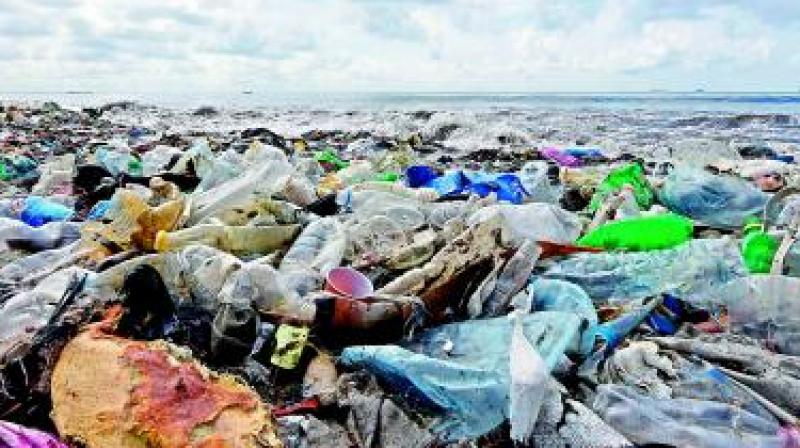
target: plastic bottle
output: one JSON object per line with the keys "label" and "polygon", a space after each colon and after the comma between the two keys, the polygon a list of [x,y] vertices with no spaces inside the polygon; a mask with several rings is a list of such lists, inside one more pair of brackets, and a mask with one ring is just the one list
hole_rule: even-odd
{"label": "plastic bottle", "polygon": [[211,159],[203,159],[204,163],[202,171],[199,170],[201,181],[195,190],[197,192],[206,191],[223,184],[235,178],[245,172],[247,168],[242,156],[230,149],[220,153],[215,157],[211,156]]}
{"label": "plastic bottle", "polygon": [[629,218],[605,224],[594,230],[576,241],[576,245],[601,248],[612,250],[618,249],[634,251],[641,251],[667,249],[678,245],[690,239],[693,232],[693,224],[691,220],[675,214],[658,215]]}
{"label": "plastic bottle", "polygon": [[268,195],[282,190],[286,187],[289,177],[295,172],[284,156],[283,156],[252,169],[238,177],[204,192],[192,194],[193,211],[187,224],[192,225],[197,223],[209,216],[251,201],[252,195],[257,192]]}
{"label": "plastic bottle", "polygon": [[70,186],[74,175],[75,167],[75,154],[67,154],[50,158],[47,163],[40,166],[39,170],[41,174],[39,179],[30,192],[35,195],[46,195],[54,188],[60,186]]}
{"label": "plastic bottle", "polygon": [[620,219],[636,217],[641,215],[641,211],[636,201],[632,188],[624,186],[618,194],[621,198],[621,202],[615,213],[615,219]]}
{"label": "plastic bottle", "polygon": [[20,216],[21,221],[34,227],[39,227],[49,222],[58,221],[64,221],[70,219],[74,214],[74,210],[61,204],[55,202],[38,196],[30,196],[25,199],[24,206]]}
{"label": "plastic bottle", "polygon": [[172,232],[159,231],[156,237],[154,246],[155,250],[162,252],[179,249],[192,244],[203,244],[229,252],[238,254],[268,253],[285,246],[294,239],[301,227],[297,225],[252,227],[254,226],[247,226],[199,225],[192,227]]}
{"label": "plastic bottle", "polygon": [[138,172],[132,172],[131,168],[137,169],[138,160],[132,165],[132,157],[129,150],[126,147],[121,149],[108,147],[99,147],[95,153],[95,157],[99,165],[103,166],[114,176],[124,172],[134,175],[141,175],[141,165],[138,166]]}
{"label": "plastic bottle", "polygon": [[289,287],[302,296],[320,288],[322,282],[322,276],[329,270],[340,264],[346,247],[347,236],[343,225],[334,216],[317,220],[309,224],[299,236],[283,258],[278,270],[283,274]]}
{"label": "plastic bottle", "polygon": [[779,244],[775,239],[764,231],[763,224],[757,220],[753,220],[744,227],[744,236],[741,247],[743,257],[748,270],[752,273],[769,273]]}
{"label": "plastic bottle", "polygon": [[335,154],[333,150],[328,149],[323,151],[319,151],[315,153],[315,158],[318,162],[322,164],[326,164],[332,167],[336,171],[341,170],[348,167],[350,163],[341,159]]}
{"label": "plastic bottle", "polygon": [[731,280],[747,275],[747,271],[740,254],[738,244],[729,238],[691,240],[672,249],[643,252],[577,254],[554,265],[543,274],[543,278],[562,279],[581,286],[595,302],[614,301],[628,301],[664,293],[670,293],[684,300],[695,303],[701,303],[709,298],[708,293]]}

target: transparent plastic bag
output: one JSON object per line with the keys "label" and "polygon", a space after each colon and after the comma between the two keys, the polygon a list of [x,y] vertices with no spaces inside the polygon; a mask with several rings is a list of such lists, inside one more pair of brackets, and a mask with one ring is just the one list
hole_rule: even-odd
{"label": "transparent plastic bag", "polygon": [[743,179],[727,176],[717,176],[698,169],[677,169],[668,176],[659,193],[659,200],[673,212],[695,219],[714,227],[729,229],[740,229],[749,217],[762,215],[768,199],[768,196]]}
{"label": "transparent plastic bag", "polygon": [[661,444],[680,447],[713,448],[723,448],[784,447],[783,441],[778,435],[780,428],[775,422],[750,413],[742,409],[723,403],[683,398],[671,399],[658,399],[640,393],[630,387],[611,384],[599,385],[592,407],[606,422],[635,443],[640,444]]}
{"label": "transparent plastic bag", "polygon": [[578,216],[552,204],[536,203],[529,203],[520,205],[504,204],[493,205],[480,209],[467,220],[468,225],[484,222],[497,216],[501,216],[504,224],[509,230],[508,238],[510,243],[517,245],[521,244],[525,239],[532,241],[546,241],[565,244],[569,244],[579,237],[582,229],[582,224]]}
{"label": "transparent plastic bag", "polygon": [[728,284],[718,294],[719,299],[727,305],[732,332],[758,338],[764,341],[771,348],[779,353],[800,356],[800,279],[778,275],[756,275],[742,278]]}

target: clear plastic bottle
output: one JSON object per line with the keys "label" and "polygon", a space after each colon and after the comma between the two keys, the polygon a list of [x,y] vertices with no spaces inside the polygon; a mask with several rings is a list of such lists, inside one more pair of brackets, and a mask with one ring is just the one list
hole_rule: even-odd
{"label": "clear plastic bottle", "polygon": [[269,195],[283,190],[294,170],[285,157],[272,160],[252,169],[238,177],[204,192],[192,194],[193,211],[188,222],[189,226],[195,224],[207,217],[250,201],[253,194],[257,192]]}
{"label": "clear plastic bottle", "polygon": [[323,275],[340,264],[346,248],[347,237],[344,226],[334,217],[328,217],[319,219],[309,224],[298,237],[281,261],[279,270],[285,278],[290,288],[303,296],[321,287]]}
{"label": "clear plastic bottle", "polygon": [[142,174],[145,176],[153,176],[157,174],[162,173],[174,156],[181,154],[180,150],[171,146],[161,145],[157,145],[152,149],[143,154],[141,158],[142,168]]}
{"label": "clear plastic bottle", "polygon": [[664,293],[672,293],[684,300],[695,302],[710,300],[709,293],[726,283],[747,274],[737,243],[730,238],[691,240],[673,249],[642,252],[578,254],[556,264],[544,273],[542,277],[569,281],[582,287],[595,302],[614,301],[628,301]]}
{"label": "clear plastic bottle", "polygon": [[278,226],[234,226],[212,225],[200,225],[171,232],[159,231],[156,237],[154,247],[156,251],[163,252],[179,249],[192,244],[202,244],[236,254],[265,254],[284,247],[293,240],[300,230],[300,226],[296,225]]}

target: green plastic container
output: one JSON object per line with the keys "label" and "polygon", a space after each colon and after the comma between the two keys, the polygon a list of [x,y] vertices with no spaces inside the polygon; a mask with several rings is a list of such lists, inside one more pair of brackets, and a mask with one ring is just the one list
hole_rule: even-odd
{"label": "green plastic container", "polygon": [[332,165],[336,171],[349,167],[349,162],[340,159],[331,149],[327,149],[323,151],[319,151],[315,153],[315,160],[321,163],[326,163]]}
{"label": "green plastic container", "polygon": [[616,169],[610,172],[597,188],[589,206],[589,210],[593,213],[597,211],[601,206],[606,197],[613,193],[620,191],[626,185],[630,185],[633,189],[634,196],[639,207],[644,210],[649,209],[654,200],[654,193],[645,176],[642,166],[636,163],[632,163]]}
{"label": "green plastic container", "polygon": [[741,249],[745,264],[750,273],[769,273],[771,270],[772,263],[779,246],[778,242],[764,231],[762,222],[754,221],[745,225],[744,230],[744,237],[742,241]]}
{"label": "green plastic container", "polygon": [[390,171],[383,172],[377,173],[374,179],[381,182],[396,182],[400,177],[399,173]]}
{"label": "green plastic container", "polygon": [[674,214],[663,214],[651,216],[634,217],[612,222],[599,227],[576,241],[577,245],[613,250],[642,251],[668,249],[679,245],[691,239],[693,232],[693,223],[690,219]]}

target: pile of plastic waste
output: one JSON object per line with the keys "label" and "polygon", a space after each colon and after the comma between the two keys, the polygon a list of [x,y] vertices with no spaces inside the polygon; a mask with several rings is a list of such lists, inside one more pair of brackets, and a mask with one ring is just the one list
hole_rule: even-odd
{"label": "pile of plastic waste", "polygon": [[717,160],[708,165],[668,164],[582,146],[532,148],[515,156],[510,169],[499,173],[464,160],[425,158],[425,139],[417,134],[388,139],[343,132],[313,132],[287,137],[261,127],[227,132],[172,132],[111,122],[103,114],[126,103],[73,111],[51,103],[36,107],[5,106],[0,112],[0,446],[38,447],[363,447],[496,446],[577,447],[800,447],[800,197],[792,155],[769,150]]}

